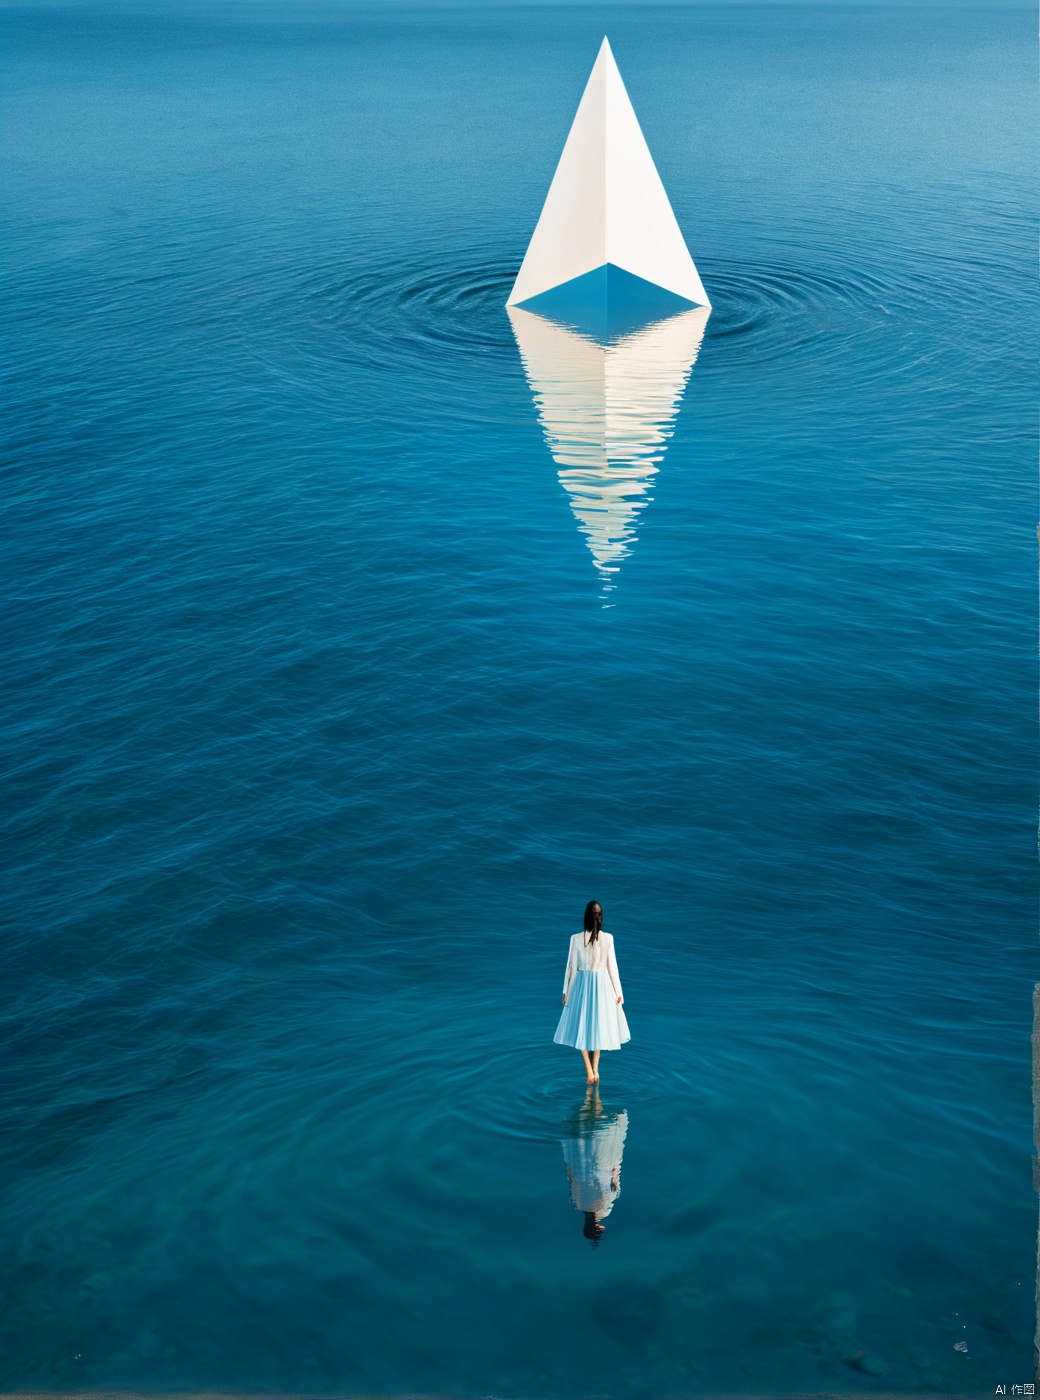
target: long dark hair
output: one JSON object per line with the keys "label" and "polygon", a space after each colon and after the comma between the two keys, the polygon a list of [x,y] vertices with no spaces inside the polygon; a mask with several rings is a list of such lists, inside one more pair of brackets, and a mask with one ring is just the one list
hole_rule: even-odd
{"label": "long dark hair", "polygon": [[596,941],[602,928],[603,916],[601,906],[595,901],[590,901],[585,908],[583,927],[584,931],[592,933],[589,941],[590,945]]}
{"label": "long dark hair", "polygon": [[595,1211],[585,1211],[584,1215],[583,1234],[584,1238],[592,1241],[594,1245],[598,1245],[600,1237],[604,1231],[604,1227],[598,1222]]}

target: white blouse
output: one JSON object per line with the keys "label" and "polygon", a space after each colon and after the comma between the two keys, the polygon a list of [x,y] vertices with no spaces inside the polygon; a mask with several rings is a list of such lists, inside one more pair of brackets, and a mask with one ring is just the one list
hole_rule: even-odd
{"label": "white blouse", "polygon": [[611,981],[616,997],[624,1000],[615,956],[613,935],[601,930],[596,941],[590,945],[586,942],[588,934],[584,931],[571,936],[562,994],[566,997],[577,971],[605,972]]}

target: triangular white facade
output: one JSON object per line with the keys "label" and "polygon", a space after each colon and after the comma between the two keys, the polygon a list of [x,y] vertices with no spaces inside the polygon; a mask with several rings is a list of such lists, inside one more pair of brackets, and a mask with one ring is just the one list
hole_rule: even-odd
{"label": "triangular white facade", "polygon": [[604,38],[571,128],[540,217],[507,304],[516,306],[608,263],[702,307],[710,305],[641,130],[608,43]]}
{"label": "triangular white facade", "polygon": [[666,319],[605,346],[531,312],[512,307],[508,311],[547,443],[598,572],[607,584],[634,544],[636,519],[649,500],[652,484],[674,427],[685,386],[698,353],[710,312],[701,307]]}

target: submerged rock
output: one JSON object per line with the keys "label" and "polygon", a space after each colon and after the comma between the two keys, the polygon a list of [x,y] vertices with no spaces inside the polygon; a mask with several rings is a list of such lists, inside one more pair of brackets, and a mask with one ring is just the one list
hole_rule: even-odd
{"label": "submerged rock", "polygon": [[866,1375],[882,1375],[886,1373],[889,1367],[878,1357],[861,1349],[844,1359],[844,1364],[854,1370]]}
{"label": "submerged rock", "polygon": [[655,1290],[636,1286],[622,1289],[615,1287],[601,1291],[594,1301],[594,1315],[599,1325],[610,1337],[628,1347],[640,1347],[657,1329],[661,1320],[662,1296]]}

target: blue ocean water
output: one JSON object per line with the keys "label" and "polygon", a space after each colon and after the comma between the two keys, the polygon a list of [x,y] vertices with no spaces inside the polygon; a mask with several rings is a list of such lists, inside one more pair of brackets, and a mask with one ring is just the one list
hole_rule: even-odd
{"label": "blue ocean water", "polygon": [[[87,5],[4,10],[6,326],[4,881],[0,1389],[219,1389],[562,1397],[880,1390],[985,1392],[1031,1379],[1037,1200],[1031,1187],[1030,1000],[1035,944],[1035,648],[1033,22],[1028,10],[765,6],[365,10]],[[588,407],[582,338],[520,344],[503,307],[602,34],[606,31],[714,307],[700,342],[620,348],[605,418]],[[567,941],[588,898],[599,898],[616,941],[633,1042],[603,1059],[602,1111],[586,1105],[578,1055],[553,1045]],[[621,1186],[601,1240],[586,1240],[567,1171],[598,1121]],[[614,412],[632,432],[620,476],[598,458]],[[667,359],[670,388],[656,408],[625,384]]]}

